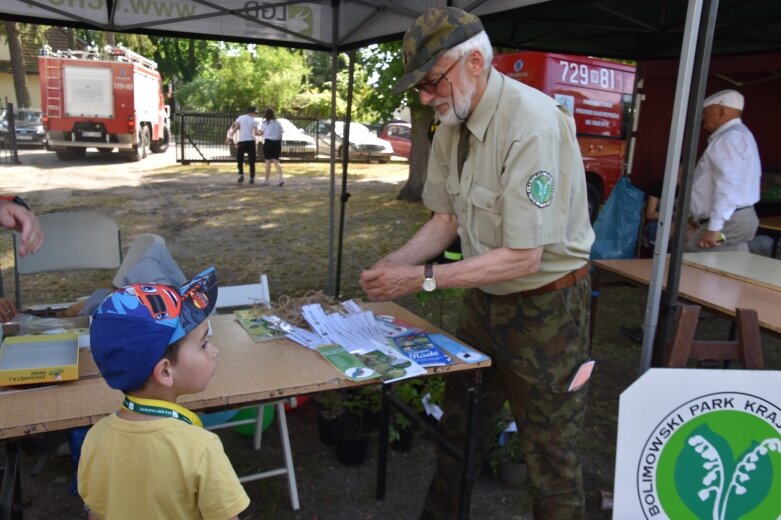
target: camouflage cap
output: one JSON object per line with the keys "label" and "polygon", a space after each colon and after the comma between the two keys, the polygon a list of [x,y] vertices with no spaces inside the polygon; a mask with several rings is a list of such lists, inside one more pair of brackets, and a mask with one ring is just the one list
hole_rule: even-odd
{"label": "camouflage cap", "polygon": [[392,91],[395,95],[413,87],[428,73],[442,54],[448,50],[460,44],[484,30],[481,21],[476,16],[454,7],[437,7],[426,10],[413,24],[406,32],[403,38],[402,50],[404,66],[404,74]]}

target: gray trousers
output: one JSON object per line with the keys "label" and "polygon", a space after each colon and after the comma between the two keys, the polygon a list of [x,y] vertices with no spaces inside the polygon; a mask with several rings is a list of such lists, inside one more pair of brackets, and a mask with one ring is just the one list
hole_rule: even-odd
{"label": "gray trousers", "polygon": [[720,246],[708,249],[703,249],[698,246],[701,235],[707,230],[707,224],[702,224],[699,229],[691,231],[687,234],[686,252],[695,252],[708,251],[712,252],[731,251],[743,251],[748,252],[748,242],[752,240],[756,234],[759,221],[753,206],[735,212],[729,221],[725,222],[722,232],[727,239]]}

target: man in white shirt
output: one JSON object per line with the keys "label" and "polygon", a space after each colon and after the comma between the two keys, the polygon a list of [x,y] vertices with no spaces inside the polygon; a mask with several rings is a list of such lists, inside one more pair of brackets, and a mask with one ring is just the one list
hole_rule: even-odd
{"label": "man in white shirt", "polygon": [[250,184],[254,184],[255,174],[256,152],[256,143],[255,136],[258,135],[258,123],[255,118],[257,114],[257,110],[254,106],[250,106],[245,114],[238,117],[229,130],[228,135],[228,139],[232,139],[235,132],[239,131],[239,137],[237,147],[238,184],[242,184],[244,180],[243,169],[243,161],[246,152],[249,165],[250,175]]}
{"label": "man in white shirt", "polygon": [[709,134],[708,146],[696,165],[691,195],[686,251],[691,252],[711,250],[720,251],[740,250],[748,251],[748,242],[755,236],[758,225],[758,218],[753,206],[760,198],[761,165],[757,145],[753,135],[741,120],[745,97],[735,90],[722,90],[705,99],[703,106],[702,126]]}

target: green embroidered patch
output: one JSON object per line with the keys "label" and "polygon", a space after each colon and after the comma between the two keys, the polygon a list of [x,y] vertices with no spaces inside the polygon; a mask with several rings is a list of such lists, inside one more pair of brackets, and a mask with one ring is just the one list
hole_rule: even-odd
{"label": "green embroidered patch", "polygon": [[552,202],[554,191],[554,182],[551,174],[544,171],[539,171],[531,176],[527,183],[526,190],[528,197],[532,203],[541,208],[549,206]]}

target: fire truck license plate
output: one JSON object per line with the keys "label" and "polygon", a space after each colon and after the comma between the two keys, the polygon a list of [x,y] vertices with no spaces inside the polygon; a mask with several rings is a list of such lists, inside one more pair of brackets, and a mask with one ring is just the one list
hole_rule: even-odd
{"label": "fire truck license plate", "polygon": [[94,138],[98,137],[101,137],[101,132],[97,131],[83,131],[81,136]]}

